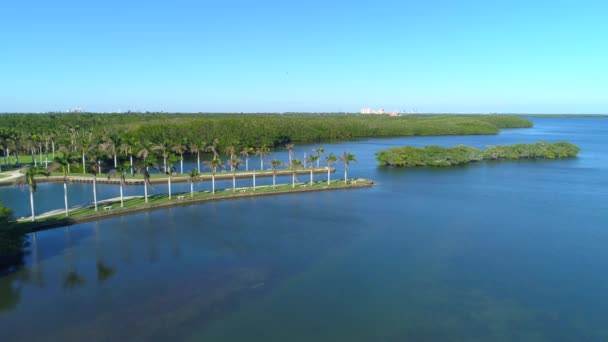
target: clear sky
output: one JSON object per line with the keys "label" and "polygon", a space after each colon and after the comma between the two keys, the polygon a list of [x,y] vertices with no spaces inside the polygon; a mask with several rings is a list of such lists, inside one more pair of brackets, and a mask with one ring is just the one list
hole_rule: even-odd
{"label": "clear sky", "polygon": [[368,1],[112,1],[47,1],[7,0],[0,3],[0,112],[65,110],[80,107],[91,111],[146,110],[211,112],[356,111],[363,107],[432,112],[608,113],[608,1],[469,0]]}

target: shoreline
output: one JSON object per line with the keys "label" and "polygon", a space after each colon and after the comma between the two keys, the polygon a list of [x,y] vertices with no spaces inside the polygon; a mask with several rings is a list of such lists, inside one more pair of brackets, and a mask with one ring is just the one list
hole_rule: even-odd
{"label": "shoreline", "polygon": [[[226,200],[309,192],[356,189],[373,187],[377,184],[369,179],[358,178],[346,183],[342,180],[334,181],[328,186],[326,182],[318,182],[311,186],[310,183],[297,183],[294,189],[291,184],[277,185],[277,189],[272,189],[272,185],[256,187],[255,191],[250,187],[235,189],[239,192],[233,192],[231,188],[219,190],[213,195],[207,191],[194,193],[200,197],[190,197],[190,192],[176,193],[169,200],[167,195],[161,195],[149,196],[149,198],[161,201],[163,203],[143,203],[134,207],[122,208],[112,208],[120,205],[120,198],[116,199],[104,200],[105,207],[113,207],[107,212],[98,201],[99,210],[95,213],[90,205],[79,208],[73,208],[74,211],[79,210],[90,211],[82,216],[72,217],[65,217],[63,209],[56,209],[39,215],[40,220],[32,222],[21,220],[17,224],[30,233],[66,226],[105,219],[111,217],[124,216],[137,213],[180,206],[187,206],[196,204]],[[143,196],[135,196],[125,199],[125,203],[130,200],[143,200]],[[49,216],[44,216],[54,212]]]}
{"label": "shoreline", "polygon": [[[79,175],[71,174],[66,177],[68,183],[93,183],[93,176],[88,174],[86,175]],[[41,176],[36,177],[37,183],[63,183],[65,177],[58,175],[52,175],[47,177]],[[13,171],[13,175],[8,178],[0,178],[0,186],[8,186],[16,184],[16,180],[23,176],[19,171]],[[96,184],[111,184],[120,185],[120,178],[107,178],[107,174],[97,175]],[[136,174],[137,178],[127,173],[125,176],[125,185],[143,185],[144,181],[140,174]],[[172,183],[182,183],[191,181],[188,174],[178,174],[171,177]],[[153,174],[149,182],[153,184],[166,183],[168,178],[163,174]],[[220,172],[215,174],[215,180],[232,180],[232,173],[228,171],[226,172]],[[237,171],[235,175],[235,179],[253,178],[253,171]],[[199,174],[198,182],[211,181],[213,175],[209,172]],[[273,171],[269,170],[255,172],[256,177],[262,177],[267,178],[273,176]],[[291,176],[293,171],[286,169],[281,169],[276,171],[276,176]],[[313,168],[313,174],[326,174],[328,171],[328,167],[321,167],[317,168]],[[310,168],[296,170],[296,175],[303,175],[310,174]],[[334,174],[336,169],[332,167],[330,172]]]}

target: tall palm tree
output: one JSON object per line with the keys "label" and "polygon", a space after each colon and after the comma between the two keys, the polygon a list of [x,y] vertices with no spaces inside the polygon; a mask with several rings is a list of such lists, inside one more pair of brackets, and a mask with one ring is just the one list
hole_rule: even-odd
{"label": "tall palm tree", "polygon": [[139,173],[143,175],[144,181],[144,193],[145,203],[148,203],[148,186],[151,186],[150,178],[150,174],[147,167],[143,166],[139,171]]}
{"label": "tall palm tree", "polygon": [[232,160],[235,156],[235,147],[233,146],[227,146],[224,151],[224,152],[228,157],[228,164],[231,166],[231,172],[233,168],[231,164],[230,165],[230,160]]}
{"label": "tall palm tree", "polygon": [[74,164],[74,160],[71,159],[71,155],[67,152],[55,157],[53,163],[48,170],[53,171],[60,168],[62,172],[63,176],[64,199],[65,211],[66,218],[69,214],[68,200],[67,183],[67,177],[69,172],[70,164]]}
{"label": "tall palm tree", "polygon": [[86,173],[86,159],[85,154],[91,149],[92,145],[92,132],[89,132],[89,133],[79,139],[78,143],[80,148],[80,150],[82,157],[82,167],[83,175],[87,174]]}
{"label": "tall palm tree", "polygon": [[325,149],[322,147],[320,146],[313,150],[317,155],[318,158],[316,159],[317,163],[316,167],[318,168],[320,167],[319,165],[322,153],[323,154],[325,154]]}
{"label": "tall palm tree", "polygon": [[198,170],[197,169],[193,169],[188,173],[190,184],[190,191],[191,197],[193,197],[194,191],[194,183],[199,181],[201,180],[201,176]]}
{"label": "tall palm tree", "polygon": [[168,181],[168,196],[170,200],[172,197],[172,187],[171,183],[172,179],[172,175],[176,170],[174,166],[174,163],[178,161],[178,160],[174,154],[169,154],[166,160],[167,160],[167,170],[165,171],[168,177],[167,179]]}
{"label": "tall palm tree", "polygon": [[276,180],[277,168],[281,165],[281,161],[276,159],[275,159],[271,161],[270,164],[272,168],[273,174],[273,189],[276,188]]}
{"label": "tall palm tree", "polygon": [[244,147],[242,151],[239,153],[245,157],[245,171],[248,171],[249,158],[250,154],[254,152],[254,149],[251,147]]}
{"label": "tall palm tree", "polygon": [[292,159],[291,163],[289,165],[292,172],[292,188],[295,188],[295,181],[297,170],[297,169],[301,168],[303,164],[301,163],[303,162],[298,159]]}
{"label": "tall palm tree", "polygon": [[241,160],[241,159],[235,156],[234,156],[229,160],[229,164],[231,168],[232,173],[233,187],[233,192],[237,191],[236,190],[236,172],[242,161]]}
{"label": "tall palm tree", "polygon": [[153,151],[158,152],[163,159],[163,172],[167,173],[167,166],[168,168],[167,162],[167,158],[168,158],[170,154],[170,150],[169,145],[170,147],[170,142],[166,141],[162,143],[157,145],[152,146],[151,149]]}
{"label": "tall palm tree", "polygon": [[126,183],[125,175],[127,171],[130,167],[128,163],[126,163],[119,165],[114,169],[110,170],[107,177],[110,179],[116,176],[119,180],[120,190],[120,196],[121,208],[124,207],[124,187]]}
{"label": "tall palm tree", "polygon": [[188,148],[191,154],[192,153],[196,153],[197,157],[197,170],[200,174],[201,172],[200,152],[204,151],[206,144],[205,142],[201,142],[200,144],[195,143],[191,143]]}
{"label": "tall palm tree", "polygon": [[317,162],[318,164],[319,156],[317,155],[310,155],[307,161],[310,166],[310,182],[312,186],[314,182],[314,163]]}
{"label": "tall palm tree", "polygon": [[255,153],[260,159],[260,170],[263,171],[264,169],[263,165],[265,156],[266,156],[270,154],[270,148],[269,148],[265,145],[260,146],[262,147],[257,148]]}
{"label": "tall palm tree", "polygon": [[215,159],[219,157],[217,150],[219,146],[220,141],[216,138],[214,138],[210,144],[209,144],[205,147],[206,151],[212,152],[214,156],[214,160]]}
{"label": "tall palm tree", "polygon": [[146,163],[146,160],[150,154],[152,150],[151,145],[149,142],[141,142],[138,148],[137,152],[136,157],[140,159]]}
{"label": "tall palm tree", "polygon": [[97,156],[92,156],[92,159],[90,163],[90,170],[93,175],[93,189],[94,205],[95,211],[98,211],[97,199],[96,184],[97,175],[101,173],[101,164]]}
{"label": "tall palm tree", "polygon": [[183,174],[183,160],[184,162],[183,154],[186,150],[187,152],[187,143],[185,140],[184,142],[177,144],[171,147],[171,150],[175,153],[180,155],[180,174]]}
{"label": "tall palm tree", "polygon": [[37,191],[37,183],[35,177],[42,175],[49,176],[49,174],[47,171],[40,169],[36,167],[31,167],[26,169],[23,178],[19,181],[22,188],[27,185],[29,189],[30,197],[30,204],[32,216],[32,222],[35,222],[36,219],[34,205],[34,198],[33,194]]}
{"label": "tall palm tree", "polygon": [[350,163],[352,162],[356,162],[356,160],[354,154],[345,152],[340,156],[340,160],[344,165],[344,174],[345,184],[347,181],[347,175],[349,168]]}
{"label": "tall palm tree", "polygon": [[332,151],[325,159],[325,160],[327,163],[328,167],[327,180],[327,184],[329,185],[331,181],[331,172],[332,164],[337,162],[337,158]]}
{"label": "tall palm tree", "polygon": [[206,162],[206,164],[212,171],[212,192],[214,195],[215,191],[215,175],[218,167],[219,168],[223,168],[223,166],[222,161],[218,158],[214,158],[210,161]]}
{"label": "tall palm tree", "polygon": [[119,147],[120,152],[129,157],[130,167],[130,174],[133,175],[135,170],[134,171],[133,156],[134,149],[137,144],[137,141],[133,138],[129,138],[131,139],[124,139],[123,138],[122,143]]}
{"label": "tall palm tree", "polygon": [[291,164],[293,159],[293,155],[294,151],[293,152],[294,145],[293,143],[290,143],[285,145],[286,149],[287,148],[289,156],[289,164]]}

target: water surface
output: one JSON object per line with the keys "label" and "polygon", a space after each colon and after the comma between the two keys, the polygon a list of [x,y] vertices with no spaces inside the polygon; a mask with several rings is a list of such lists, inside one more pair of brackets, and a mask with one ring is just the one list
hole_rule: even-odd
{"label": "water surface", "polygon": [[[351,175],[375,179],[379,184],[375,188],[224,201],[137,214],[38,233],[22,270],[0,278],[0,330],[5,341],[157,340],[252,341],[472,341],[532,340],[537,341],[608,340],[608,230],[608,153],[608,120],[599,118],[533,118],[535,128],[506,130],[496,136],[422,137],[361,140],[323,145],[330,152],[352,151],[359,161],[351,167]],[[435,144],[445,146],[464,144],[478,146],[540,141],[571,141],[583,149],[578,159],[552,161],[490,162],[446,169],[395,169],[376,166],[374,152],[391,146]],[[61,207],[62,185],[44,183],[35,197],[40,211]],[[14,187],[2,187],[0,198],[21,216],[28,214],[27,194]],[[72,205],[90,202],[90,185],[70,185]],[[101,199],[117,196],[117,187],[100,185]],[[309,152],[313,146],[298,146],[296,156]],[[174,191],[187,191],[189,184],[177,184]],[[140,194],[140,187],[129,187],[127,194]],[[286,160],[284,150],[274,156]],[[155,191],[165,191],[161,185],[155,185]]]}

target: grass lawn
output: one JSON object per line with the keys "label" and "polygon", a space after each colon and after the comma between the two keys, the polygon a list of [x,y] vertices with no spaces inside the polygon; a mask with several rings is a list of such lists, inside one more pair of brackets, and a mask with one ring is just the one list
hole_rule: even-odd
{"label": "grass lawn", "polygon": [[[120,200],[98,204],[98,211],[94,211],[94,205],[70,210],[68,219],[78,221],[78,219],[86,219],[136,211],[194,203],[224,199],[244,197],[277,193],[275,194],[312,191],[317,190],[326,190],[357,187],[364,187],[373,185],[373,182],[365,179],[354,179],[346,183],[342,180],[334,180],[328,186],[327,182],[303,183],[296,183],[295,187],[290,184],[281,184],[273,188],[273,186],[260,186],[255,188],[255,190],[251,187],[242,188],[217,190],[214,194],[209,191],[178,193],[173,194],[170,200],[167,194],[163,194],[153,195],[148,197],[148,203],[146,203],[144,198],[132,198],[124,200],[124,207],[120,208]],[[66,218],[64,213],[62,212],[49,216],[37,218],[37,223],[41,223],[61,220]]]}

